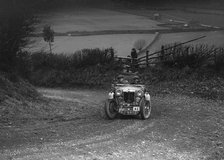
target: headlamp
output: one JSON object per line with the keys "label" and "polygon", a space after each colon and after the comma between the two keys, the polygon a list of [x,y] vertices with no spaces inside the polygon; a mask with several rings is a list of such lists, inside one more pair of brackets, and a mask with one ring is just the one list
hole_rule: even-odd
{"label": "headlamp", "polygon": [[137,96],[139,97],[143,96],[143,91],[139,90],[138,92],[137,90]]}
{"label": "headlamp", "polygon": [[116,96],[121,96],[122,95],[122,91],[120,90],[116,90]]}

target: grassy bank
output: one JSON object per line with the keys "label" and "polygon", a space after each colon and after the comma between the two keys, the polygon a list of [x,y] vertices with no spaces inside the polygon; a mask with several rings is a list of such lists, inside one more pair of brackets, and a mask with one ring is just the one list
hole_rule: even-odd
{"label": "grassy bank", "polygon": [[31,84],[18,77],[17,75],[10,73],[6,73],[0,72],[0,122],[6,123],[12,120],[16,121],[20,119],[25,119],[29,117],[34,117],[35,115],[38,111],[34,111],[38,108],[33,107],[35,103],[37,103],[41,100],[41,96]]}
{"label": "grassy bank", "polygon": [[145,70],[142,74],[143,77],[145,81],[149,87],[149,89],[153,95],[160,94],[182,94],[195,97],[199,97],[211,99],[224,100],[224,76],[219,74],[219,73],[214,72],[213,70],[201,69],[196,70],[188,68],[178,69],[162,68],[158,68],[154,69],[150,68]]}
{"label": "grassy bank", "polygon": [[82,87],[86,86],[91,87],[99,87],[109,82],[111,76],[108,75],[108,69],[111,75],[114,75],[116,70],[113,66],[116,66],[113,60],[112,55],[113,50],[111,49],[102,50],[98,49],[84,49],[86,50],[79,51],[72,55],[68,56],[62,54],[58,55],[57,54],[39,53],[32,54],[25,52],[18,53],[17,59],[16,70],[13,72],[0,72],[0,123],[4,123],[6,124],[31,122],[32,120],[41,119],[45,119],[53,116],[59,111],[54,109],[55,103],[60,103],[58,102],[52,101],[41,96],[32,85],[44,87]]}

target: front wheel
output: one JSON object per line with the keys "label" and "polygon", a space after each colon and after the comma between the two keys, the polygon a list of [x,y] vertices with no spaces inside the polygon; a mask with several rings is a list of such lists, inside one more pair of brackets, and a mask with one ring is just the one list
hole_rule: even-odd
{"label": "front wheel", "polygon": [[151,105],[151,101],[146,101],[144,97],[140,102],[140,114],[142,119],[144,120],[149,118],[151,114],[151,109],[152,111],[151,107],[152,109]]}
{"label": "front wheel", "polygon": [[112,119],[116,118],[117,114],[118,114],[116,110],[117,106],[116,102],[112,100],[107,100],[105,103],[105,109],[104,107],[106,115],[108,119]]}

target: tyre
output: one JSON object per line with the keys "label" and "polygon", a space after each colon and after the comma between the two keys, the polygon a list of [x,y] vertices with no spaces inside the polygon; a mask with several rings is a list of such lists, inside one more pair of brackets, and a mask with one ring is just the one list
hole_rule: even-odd
{"label": "tyre", "polygon": [[117,106],[116,102],[113,100],[107,100],[105,103],[105,108],[104,106],[105,112],[105,113],[108,119],[115,119],[118,114],[117,109],[116,111]]}
{"label": "tyre", "polygon": [[147,119],[151,116],[151,112],[152,108],[151,105],[151,101],[146,101],[145,98],[142,98],[141,102],[140,100],[140,115],[143,120]]}

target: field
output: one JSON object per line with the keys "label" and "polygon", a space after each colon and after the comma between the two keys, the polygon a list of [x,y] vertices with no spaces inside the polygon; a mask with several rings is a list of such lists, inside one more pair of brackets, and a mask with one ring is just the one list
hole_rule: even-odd
{"label": "field", "polygon": [[206,25],[210,25],[220,27],[224,27],[224,12],[220,12],[216,13],[212,12],[213,13],[209,13],[209,11],[193,10],[188,9],[190,10],[184,10],[186,11],[180,10],[176,10],[160,11],[160,13],[164,15],[166,17],[172,19],[176,19],[183,20],[187,22],[192,21],[197,21],[201,23]]}
{"label": "field", "polygon": [[[79,36],[75,37],[69,36],[59,36],[55,38],[55,42],[53,44],[53,53],[59,53],[70,54],[75,52],[76,50],[80,50],[86,48],[107,48],[112,47],[116,50],[116,54],[122,56],[126,56],[130,54],[130,51],[133,45],[136,40],[142,39],[146,40],[147,44],[148,44],[153,40],[154,36],[153,34],[118,34],[114,35],[107,35],[85,36]],[[210,32],[195,32],[173,33],[161,34],[156,42],[149,49],[150,53],[160,49],[162,45],[171,43],[180,42],[184,42],[201,36],[205,36],[207,37],[189,44],[193,45],[202,44],[214,45],[218,47],[224,46],[224,31],[214,31]],[[31,52],[35,52],[40,50],[49,51],[48,43],[44,42],[42,37],[33,38],[36,42],[31,46],[29,46]]]}
{"label": "field", "polygon": [[[56,53],[63,53],[68,54],[73,53],[78,50],[80,50],[86,48],[106,48],[113,47],[116,51],[118,55],[125,56],[129,55],[135,41],[139,39],[143,39],[150,43],[154,37],[154,35],[152,34],[120,34],[116,35],[108,35],[88,36],[71,37],[67,36],[60,36],[55,38],[55,42],[53,44],[53,52]],[[39,49],[47,51],[49,51],[49,48],[48,43],[44,42],[42,38],[38,37],[40,38],[35,38],[36,42],[30,50],[33,52],[38,51]]]}
{"label": "field", "polygon": [[189,43],[189,45],[205,44],[210,45],[214,45],[218,47],[224,47],[224,31],[214,31],[210,32],[191,32],[181,33],[177,33],[161,34],[159,38],[149,50],[150,52],[154,52],[155,51],[160,50],[161,46],[167,44],[179,42],[185,42],[202,36],[206,36],[205,38]]}
{"label": "field", "polygon": [[84,8],[86,9],[62,10],[56,11],[48,13],[44,13],[39,15],[41,22],[37,27],[37,32],[40,32],[45,24],[51,24],[56,33],[57,32],[62,33],[68,32],[79,31],[91,31],[114,30],[149,30],[158,29],[158,28],[162,29],[164,27],[159,27],[156,25],[161,23],[149,19],[145,17],[114,11],[100,9],[96,9]]}
{"label": "field", "polygon": [[[80,50],[86,48],[105,48],[112,47],[116,50],[119,55],[125,56],[129,55],[135,41],[142,39],[146,40],[147,44],[151,42],[154,38],[154,34],[114,34],[107,33],[109,30],[110,32],[117,31],[135,31],[142,30],[167,29],[163,27],[156,26],[161,23],[149,19],[145,17],[114,11],[100,9],[96,9],[84,8],[86,9],[64,10],[56,11],[48,13],[43,13],[38,15],[40,19],[40,24],[36,26],[36,33],[41,33],[43,26],[47,24],[51,25],[55,32],[60,34],[64,34],[64,36],[56,36],[53,45],[53,52],[56,53],[67,53],[65,54],[73,53],[77,50]],[[48,51],[49,47],[47,43],[42,40],[44,39],[40,37],[36,37],[31,39],[35,41],[35,43],[27,47],[29,51],[34,52],[41,50]],[[97,31],[102,31],[105,33],[103,35],[81,36],[67,36],[71,33],[78,32],[94,32]]]}
{"label": "field", "polygon": [[209,25],[217,27],[224,27],[224,23],[223,18],[224,20],[224,14],[223,10],[212,10],[208,9],[188,8],[168,8],[170,9],[164,8],[157,8],[156,10],[151,8],[149,8],[145,7],[147,8],[135,9],[117,9],[121,12],[147,17],[153,19],[153,15],[154,13],[158,13],[161,15],[161,19],[157,20],[161,23],[170,23],[170,20],[174,20],[183,22],[187,23],[190,21],[196,21],[202,24]]}
{"label": "field", "polygon": [[[161,27],[161,24],[168,23],[170,22],[170,20],[187,22],[194,20],[202,24],[210,25],[214,27],[224,27],[224,20],[223,22],[224,14],[220,11],[199,10],[198,14],[194,9],[180,10],[155,10],[145,9],[139,10],[135,9],[123,10],[111,10],[91,8],[84,8],[80,9],[66,9],[53,11],[46,13],[42,13],[38,15],[41,23],[36,26],[36,34],[41,33],[43,26],[47,24],[51,25],[55,32],[61,36],[56,35],[53,45],[53,53],[63,53],[68,54],[86,48],[105,48],[112,47],[117,51],[117,55],[125,56],[129,55],[135,41],[142,39],[146,40],[147,44],[150,44],[154,38],[154,33],[157,30],[162,30],[163,32],[155,43],[149,48],[150,52],[153,52],[160,49],[161,45],[176,42],[182,42],[206,35],[207,37],[204,39],[194,42],[194,44],[205,43],[211,45],[224,46],[224,32],[222,31],[185,32],[181,33],[175,33],[175,30],[171,31],[174,33],[165,33],[170,32],[171,28]],[[29,51],[34,52],[42,50],[43,51],[49,51],[48,45],[40,36],[31,38],[35,43],[27,47]],[[162,14],[162,19],[156,21],[152,19],[155,12]],[[142,31],[152,31],[149,33],[138,33]],[[74,34],[78,34],[78,36],[74,36]]]}

